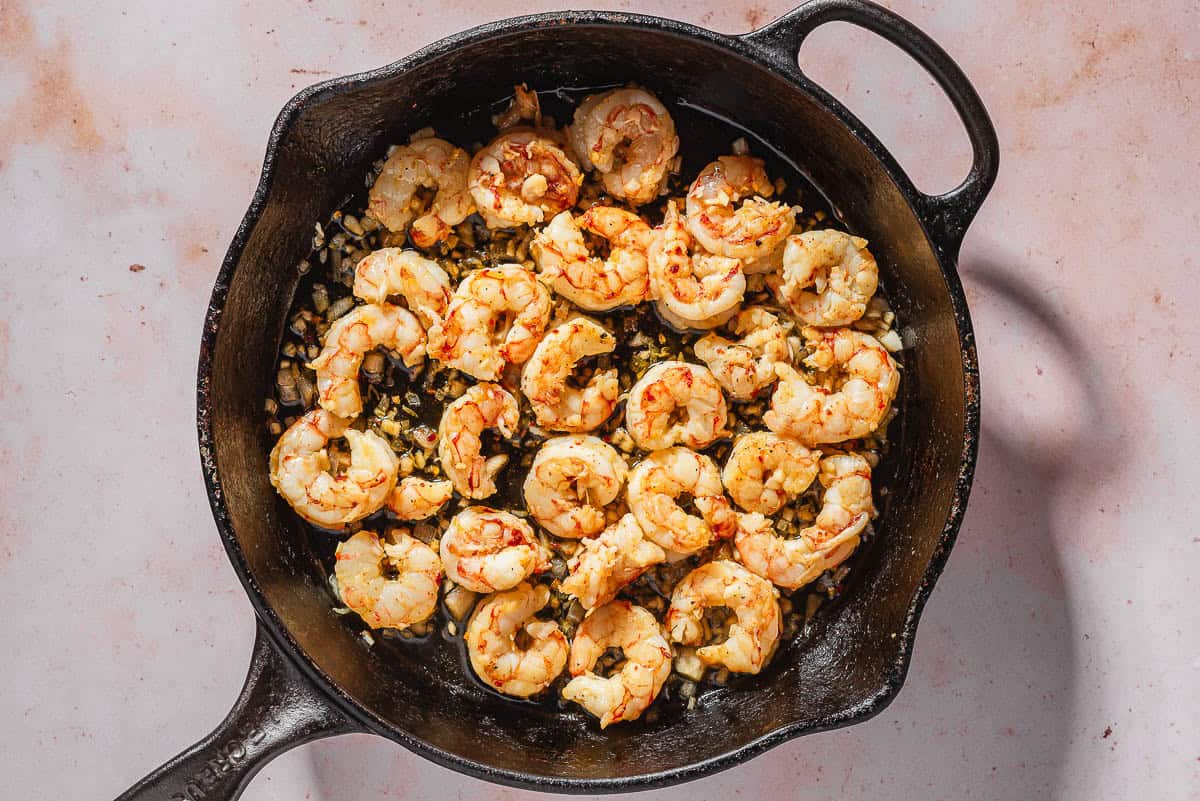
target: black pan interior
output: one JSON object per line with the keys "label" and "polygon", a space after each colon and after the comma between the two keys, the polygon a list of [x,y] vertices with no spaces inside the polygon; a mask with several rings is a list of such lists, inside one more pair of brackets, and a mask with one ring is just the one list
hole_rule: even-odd
{"label": "black pan interior", "polygon": [[[216,342],[209,391],[216,463],[232,530],[258,594],[314,665],[371,715],[384,733],[433,748],[433,755],[477,772],[502,771],[495,778],[557,782],[653,774],[705,763],[784,728],[819,729],[837,725],[878,704],[897,687],[904,669],[902,630],[950,513],[963,450],[965,417],[963,364],[949,291],[936,257],[911,208],[876,156],[819,102],[781,77],[707,39],[639,26],[567,25],[495,32],[433,55],[400,75],[380,75],[311,97],[280,144],[269,196],[232,276]],[[262,424],[276,350],[298,279],[294,266],[306,253],[312,225],[358,190],[371,161],[412,130],[459,118],[463,110],[489,106],[522,81],[538,89],[636,83],[742,124],[801,167],[849,228],[870,239],[883,273],[884,289],[915,347],[904,353],[903,425],[893,430],[883,516],[875,523],[880,535],[858,562],[844,598],[823,611],[811,636],[788,647],[753,684],[710,692],[699,710],[662,716],[652,725],[617,726],[603,732],[581,715],[563,715],[551,706],[492,699],[416,648],[369,648],[331,609],[322,568],[266,481],[269,440]],[[706,126],[697,115],[694,131],[702,141]],[[680,134],[686,152],[690,130],[681,125]]]}

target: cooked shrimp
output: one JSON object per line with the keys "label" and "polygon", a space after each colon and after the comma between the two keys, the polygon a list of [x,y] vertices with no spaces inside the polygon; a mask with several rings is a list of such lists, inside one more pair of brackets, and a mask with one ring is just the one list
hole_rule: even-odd
{"label": "cooked shrimp", "polygon": [[[346,524],[366,517],[382,507],[395,485],[398,473],[398,461],[390,445],[381,437],[369,431],[361,432],[348,428],[349,421],[318,407],[302,416],[283,433],[272,450],[269,459],[271,483],[300,516],[316,525],[331,529],[340,529]],[[329,472],[331,465],[327,450],[328,441],[344,436],[350,444],[350,464],[344,473],[334,476]]]}
{"label": "cooked shrimp", "polygon": [[[644,608],[625,601],[613,601],[592,611],[580,624],[571,645],[569,668],[573,678],[562,690],[562,697],[580,704],[591,714],[599,718],[601,730],[613,723],[637,719],[655,698],[672,670],[672,650],[653,614]],[[605,679],[591,670],[608,648],[619,648],[623,652],[624,664],[618,673]]]}
{"label": "cooked shrimp", "polygon": [[[545,690],[564,669],[568,656],[567,639],[554,621],[531,619],[549,601],[550,591],[543,583],[535,586],[523,583],[510,591],[497,593],[487,598],[477,607],[468,624],[464,636],[473,669],[480,679],[501,693],[518,697],[527,697]],[[526,647],[518,646],[517,635],[523,632],[530,643]]]}
{"label": "cooked shrimp", "polygon": [[482,381],[498,380],[506,364],[521,364],[530,358],[549,320],[551,305],[549,294],[531,272],[517,265],[504,265],[476,270],[463,279],[451,299],[444,321],[435,322],[429,330],[429,355]]}
{"label": "cooked shrimp", "polygon": [[786,249],[786,239],[765,255],[754,258],[743,260],[743,271],[748,276],[759,274],[779,273],[782,269],[784,253]]}
{"label": "cooked shrimp", "polygon": [[344,418],[354,418],[362,411],[362,402],[358,374],[365,355],[378,347],[397,352],[406,366],[412,367],[423,362],[426,350],[426,335],[418,320],[407,310],[387,303],[359,305],[332,323],[326,334],[322,351],[309,365],[316,372],[320,406]]}
{"label": "cooked shrimp", "polygon": [[836,326],[847,325],[862,317],[878,285],[878,268],[865,240],[836,230],[818,230],[789,237],[784,253],[781,278],[770,282],[780,301],[803,324],[815,326]]}
{"label": "cooked shrimp", "polygon": [[[446,238],[453,227],[467,218],[475,206],[467,185],[470,158],[465,151],[441,139],[430,137],[413,141],[409,145],[396,148],[386,161],[369,194],[368,214],[393,232],[403,232],[412,221],[410,236],[418,247],[426,248]],[[437,190],[428,209],[421,213],[415,196],[420,188]]]}
{"label": "cooked shrimp", "polygon": [[719,384],[706,367],[677,361],[665,361],[652,366],[632,388],[625,411],[628,430],[639,447],[645,450],[657,450],[681,443],[697,450],[728,434],[724,427],[727,417],[726,403]]}
{"label": "cooked shrimp", "polygon": [[733,501],[743,509],[768,515],[774,514],[786,503],[807,490],[817,476],[819,452],[810,451],[797,441],[768,432],[757,431],[737,437],[722,473],[723,483]]}
{"label": "cooked shrimp", "polygon": [[445,408],[438,428],[438,454],[442,470],[458,492],[467,498],[480,499],[488,497],[496,492],[495,477],[508,461],[505,455],[487,457],[482,455],[481,433],[494,427],[504,438],[511,438],[519,423],[519,409],[516,399],[498,384],[484,383],[472,386],[461,396]]}
{"label": "cooked shrimp", "polygon": [[369,254],[356,265],[353,294],[369,303],[383,303],[389,296],[398,295],[403,297],[408,307],[418,318],[426,329],[442,319],[446,312],[452,295],[449,276],[436,262],[425,258],[415,251],[396,248],[383,248]]}
{"label": "cooked shrimp", "polygon": [[412,476],[402,479],[389,496],[386,503],[387,508],[402,520],[409,521],[424,520],[438,513],[452,495],[454,485],[449,481],[433,481]]}
{"label": "cooked shrimp", "polygon": [[583,388],[571,386],[568,381],[577,362],[583,358],[612,352],[616,345],[616,338],[599,324],[585,318],[577,318],[556,326],[546,334],[523,369],[520,390],[529,400],[539,426],[554,431],[585,432],[597,428],[612,415],[620,394],[617,369],[612,368],[595,371]]}
{"label": "cooked shrimp", "polygon": [[[344,604],[359,615],[372,628],[404,629],[428,619],[436,609],[442,564],[433,548],[402,532],[385,544],[374,532],[363,530],[338,545],[336,551],[335,575],[339,593]],[[385,563],[394,577],[385,576]]]}
{"label": "cooked shrimp", "polygon": [[658,228],[649,250],[649,270],[651,290],[654,297],[673,314],[686,320],[703,320],[735,308],[740,304],[746,288],[746,279],[739,260],[692,249],[692,238],[677,211],[674,201],[669,201],[663,223]]}
{"label": "cooked shrimp", "polygon": [[646,539],[634,515],[628,512],[616,523],[608,527],[596,538],[583,540],[582,547],[568,563],[570,575],[561,582],[561,591],[577,597],[584,608],[591,609],[611,601],[621,589],[634,581],[651,566],[665,561],[666,553],[660,546]]}
{"label": "cooked shrimp", "polygon": [[[629,476],[628,503],[646,537],[667,550],[682,554],[694,553],[708,546],[713,540],[733,536],[736,524],[735,514],[724,494],[719,470],[711,458],[679,446],[653,452],[632,468]],[[677,498],[689,495],[700,516],[690,514],[679,505]]]}
{"label": "cooked shrimp", "polygon": [[710,330],[725,324],[736,315],[738,309],[736,305],[723,312],[713,316],[699,320],[692,320],[681,317],[673,313],[660,301],[655,303],[655,309],[660,318],[671,328],[678,332],[686,332],[700,330]]}
{"label": "cooked shrimp", "polygon": [[705,608],[727,606],[736,617],[724,642],[699,648],[696,654],[705,665],[720,664],[732,672],[756,674],[762,669],[776,647],[781,632],[781,612],[778,601],[778,592],[770,582],[754,574],[736,562],[722,560],[708,563],[693,570],[675,587],[666,619],[666,627],[672,641],[688,645],[699,645],[704,639],[703,619]]}
{"label": "cooked shrimp", "polygon": [[[559,214],[532,239],[531,250],[543,280],[558,294],[586,310],[605,311],[621,306],[637,304],[648,297],[649,287],[647,252],[652,234],[650,226],[634,213],[611,207],[593,206],[577,218],[565,211]],[[592,255],[583,236],[585,230],[607,240],[611,245],[608,257],[602,258]]]}
{"label": "cooked shrimp", "polygon": [[716,379],[735,399],[748,400],[775,381],[775,363],[790,362],[791,356],[787,331],[777,318],[763,307],[751,306],[739,311],[731,327],[732,333],[742,338],[735,342],[713,333],[703,337],[694,344],[694,351],[697,357],[706,363]]}
{"label": "cooked shrimp", "polygon": [[545,570],[549,565],[549,555],[537,539],[530,525],[516,515],[482,506],[471,506],[458,513],[450,522],[440,541],[440,553],[447,577],[474,592],[486,593],[509,589],[516,586],[534,573]]}
{"label": "cooked shrimp", "polygon": [[898,389],[899,373],[897,365],[885,348],[871,335],[847,329],[825,330],[805,328],[803,334],[813,352],[803,362],[811,368],[824,371],[839,367],[847,374],[839,390],[833,391],[812,384],[789,365],[781,363],[776,365],[779,384],[772,398],[770,410],[762,416],[765,424],[774,432],[793,437],[807,444],[833,443],[866,436],[881,424]]}
{"label": "cooked shrimp", "polygon": [[593,536],[603,530],[606,522],[604,507],[619,495],[627,474],[626,463],[614,448],[595,436],[572,435],[550,438],[537,452],[525,480],[523,490],[527,508],[536,521],[550,533],[560,537],[577,538]]}
{"label": "cooked shrimp", "polygon": [[665,192],[670,170],[674,165],[679,143],[673,121],[667,110],[655,96],[645,90],[629,87],[590,96],[576,109],[568,134],[571,146],[588,167],[598,170],[608,193],[635,206],[647,203]]}
{"label": "cooked shrimp", "polygon": [[828,456],[820,461],[820,480],[825,489],[822,508],[814,524],[804,529],[793,539],[784,539],[776,534],[769,520],[757,513],[740,515],[735,544],[741,562],[754,573],[786,589],[796,589],[809,583],[826,571],[842,563],[859,544],[861,533],[875,512],[871,492],[871,471],[869,463],[859,454]]}
{"label": "cooked shrimp", "polygon": [[542,132],[526,129],[514,129],[500,135],[477,153],[471,161],[469,179],[470,193],[489,228],[506,228],[541,222],[575,205],[583,177],[577,166],[556,143]]}
{"label": "cooked shrimp", "polygon": [[[767,176],[762,160],[748,156],[722,156],[702,170],[689,189],[686,204],[688,228],[702,246],[712,253],[745,260],[757,259],[769,255],[790,233],[795,223],[795,210],[788,204],[766,201],[775,191]],[[744,200],[740,207],[734,205]]]}

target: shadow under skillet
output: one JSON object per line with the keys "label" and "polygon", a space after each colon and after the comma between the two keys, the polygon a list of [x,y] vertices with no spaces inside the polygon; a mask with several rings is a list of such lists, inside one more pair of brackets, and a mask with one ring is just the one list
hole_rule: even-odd
{"label": "shadow under skillet", "polygon": [[[964,787],[974,786],[982,797],[1022,800],[1060,796],[1067,745],[1078,729],[1074,705],[1080,633],[1071,613],[1071,595],[1061,545],[1074,522],[1079,477],[1100,483],[1118,471],[1124,452],[1111,425],[1113,396],[1098,356],[1040,291],[1022,279],[1029,265],[974,258],[962,264],[963,282],[981,297],[972,301],[978,331],[1019,325],[1019,348],[998,352],[996,341],[980,333],[983,411],[981,446],[973,492],[958,544],[930,602],[916,642],[913,672],[895,707],[855,732],[867,741],[861,756],[913,767],[897,770],[889,783],[881,785],[878,797],[963,797]],[[1060,378],[1058,389],[1030,393],[988,371],[989,365],[1028,359],[1030,374],[1036,365]],[[958,730],[930,730],[930,719],[959,724]],[[812,749],[825,735],[791,746]],[[1065,383],[1069,397],[1053,396]],[[921,700],[909,708],[905,695]]]}

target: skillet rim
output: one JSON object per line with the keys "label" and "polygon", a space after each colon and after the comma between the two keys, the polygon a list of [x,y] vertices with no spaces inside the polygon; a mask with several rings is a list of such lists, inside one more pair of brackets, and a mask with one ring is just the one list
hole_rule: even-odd
{"label": "skillet rim", "polygon": [[[688,23],[656,16],[609,11],[563,11],[526,15],[495,21],[449,35],[387,65],[317,83],[300,91],[284,105],[270,131],[259,183],[221,264],[206,313],[199,356],[197,388],[197,424],[201,464],[211,509],[227,555],[273,645],[349,717],[368,731],[392,740],[444,767],[487,781],[541,791],[574,793],[642,790],[685,782],[731,768],[795,737],[863,722],[883,711],[895,698],[907,677],[920,616],[947,561],[963,519],[976,464],[980,431],[980,380],[975,340],[964,291],[957,273],[957,249],[936,240],[919,209],[923,196],[875,135],[839,101],[796,69],[780,69],[778,53],[744,35],[723,34]],[[899,649],[877,692],[858,704],[815,722],[800,721],[780,727],[711,759],[657,772],[609,778],[572,778],[550,777],[497,768],[447,752],[395,727],[343,691],[301,647],[272,608],[252,574],[230,519],[219,474],[211,405],[211,383],[216,341],[233,274],[271,193],[279,149],[306,108],[342,92],[392,78],[421,63],[463,47],[532,30],[566,26],[633,28],[700,40],[772,72],[825,106],[879,161],[917,219],[937,262],[946,286],[960,342],[964,380],[963,447],[947,518],[935,549],[909,605],[898,639]]]}

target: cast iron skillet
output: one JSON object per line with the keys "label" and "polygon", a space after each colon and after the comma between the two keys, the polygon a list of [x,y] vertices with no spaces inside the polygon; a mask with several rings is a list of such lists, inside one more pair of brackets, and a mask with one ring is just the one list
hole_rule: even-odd
{"label": "cast iron skillet", "polygon": [[[449,37],[385,68],[312,86],[287,103],[271,132],[261,182],[217,278],[203,333],[198,380],[198,427],[203,468],[220,537],[258,615],[258,633],[246,685],[229,716],[214,732],[127,791],[121,799],[234,799],[266,760],[305,741],[344,732],[367,731],[385,736],[442,765],[490,781],[545,790],[580,792],[631,790],[682,782],[724,769],[795,736],[858,722],[880,712],[898,692],[907,670],[918,616],[947,557],[961,520],[975,464],[980,405],[975,342],[955,264],[961,239],[996,177],[999,145],[984,107],[962,72],[936,44],[897,15],[862,0],[814,0],[745,36],[727,36],[671,20],[609,12],[564,12],[504,20]],[[335,614],[321,569],[284,513],[267,479],[268,449],[261,409],[297,279],[293,265],[306,254],[310,226],[351,194],[370,164],[393,140],[438,118],[440,109],[483,106],[523,79],[547,86],[592,86],[634,81],[741,122],[804,167],[851,229],[872,241],[889,298],[916,345],[905,352],[904,416],[887,510],[842,602],[818,617],[816,634],[780,653],[752,691],[716,691],[696,711],[602,731],[579,716],[556,715],[535,704],[469,702],[457,677],[367,647]],[[857,24],[896,44],[922,65],[948,94],[968,131],[974,154],[972,170],[960,187],[940,196],[922,195],[872,134],[831,96],[805,78],[796,65],[799,45],[817,26],[837,19]]]}

